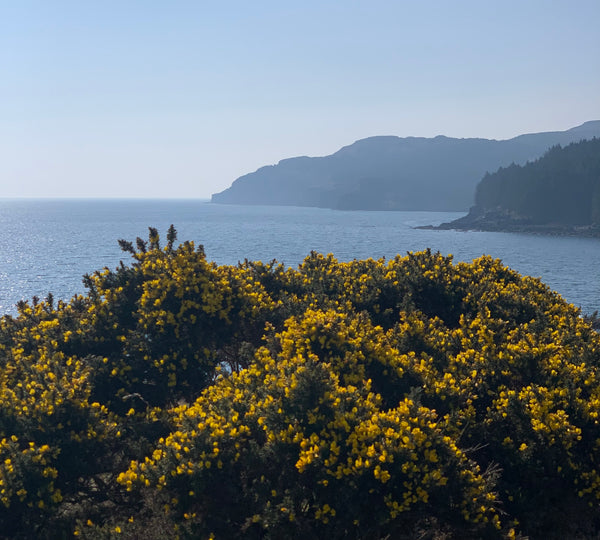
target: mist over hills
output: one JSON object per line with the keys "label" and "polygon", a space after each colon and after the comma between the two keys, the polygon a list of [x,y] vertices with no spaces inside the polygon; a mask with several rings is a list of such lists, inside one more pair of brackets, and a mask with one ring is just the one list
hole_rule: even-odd
{"label": "mist over hills", "polygon": [[475,187],[485,174],[514,163],[521,164],[537,159],[550,147],[558,144],[563,145],[600,136],[600,121],[591,121],[565,131],[524,134],[508,140],[494,140],[479,138],[454,138],[439,136],[433,138],[413,137],[379,136],[363,139],[343,148],[331,155],[322,157],[298,157],[281,160],[278,164],[264,167],[240,177],[227,189],[212,196],[212,202],[226,204],[307,206],[351,210],[400,210],[467,211],[474,203]]}

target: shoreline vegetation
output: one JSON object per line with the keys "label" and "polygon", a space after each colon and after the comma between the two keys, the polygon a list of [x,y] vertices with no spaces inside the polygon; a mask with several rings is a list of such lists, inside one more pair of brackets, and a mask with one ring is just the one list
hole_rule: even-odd
{"label": "shoreline vegetation", "polygon": [[118,242],[131,261],[84,276],[87,293],[65,302],[49,298],[19,303],[19,315],[0,317],[0,537],[5,539],[124,538],[303,539],[307,538],[356,539],[593,539],[600,533],[600,337],[591,325],[595,323],[537,279],[521,275],[488,256],[464,264],[428,250],[391,259],[340,261],[312,251],[297,268],[248,260],[233,267],[207,261],[203,247],[188,241],[178,246],[172,225],[163,246],[156,229],[150,228],[148,240]]}

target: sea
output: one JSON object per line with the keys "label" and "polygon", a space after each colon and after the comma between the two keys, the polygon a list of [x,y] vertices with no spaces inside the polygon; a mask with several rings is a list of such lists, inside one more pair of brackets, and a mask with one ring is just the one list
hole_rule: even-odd
{"label": "sea", "polygon": [[340,261],[367,258],[392,257],[429,248],[445,255],[452,254],[455,261],[470,261],[485,254],[490,255],[524,275],[536,276],[588,315],[600,309],[600,239],[509,233],[418,229],[423,225],[436,225],[461,217],[463,213],[420,212],[346,211],[300,207],[217,205],[205,200],[77,199],[0,199],[0,315],[16,315],[16,302],[36,297],[45,298],[50,291],[55,298],[67,300],[76,294],[85,293],[82,276],[105,267],[116,268],[121,261],[129,265],[131,257],[119,249],[118,239],[135,240],[137,236],[147,239],[149,226],[157,228],[165,240],[168,227],[173,224],[178,232],[178,241],[191,240],[204,246],[208,259],[220,264],[236,264],[244,259],[270,261],[275,259],[289,267],[296,267],[310,252],[331,253]]}

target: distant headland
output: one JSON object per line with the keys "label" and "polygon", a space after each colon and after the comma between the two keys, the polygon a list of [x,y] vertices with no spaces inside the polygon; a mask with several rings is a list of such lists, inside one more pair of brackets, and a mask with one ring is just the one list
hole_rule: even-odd
{"label": "distant headland", "polygon": [[600,121],[591,121],[565,131],[526,134],[507,140],[494,140],[479,138],[462,139],[439,136],[434,138],[381,136],[363,139],[343,148],[331,155],[322,157],[298,157],[282,160],[277,165],[266,166],[239,178],[227,189],[212,196],[212,202],[223,204],[308,206],[347,210],[398,210],[467,211],[475,202],[476,186],[486,174],[515,165],[523,165],[539,158],[550,148],[600,136]]}

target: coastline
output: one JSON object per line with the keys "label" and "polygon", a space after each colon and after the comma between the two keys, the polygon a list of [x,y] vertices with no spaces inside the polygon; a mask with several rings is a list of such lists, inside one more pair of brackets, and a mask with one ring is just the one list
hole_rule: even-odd
{"label": "coastline", "polygon": [[414,228],[430,230],[451,230],[474,231],[519,233],[551,236],[566,236],[590,238],[600,238],[600,225],[596,224],[576,225],[557,223],[535,223],[530,219],[503,209],[482,210],[474,206],[467,215],[456,220],[435,226],[433,225],[419,226]]}

